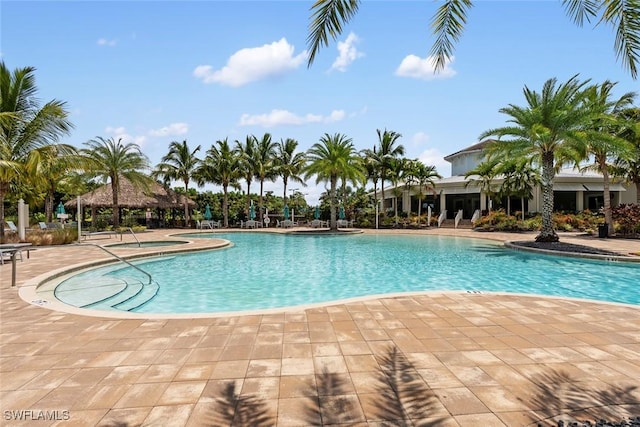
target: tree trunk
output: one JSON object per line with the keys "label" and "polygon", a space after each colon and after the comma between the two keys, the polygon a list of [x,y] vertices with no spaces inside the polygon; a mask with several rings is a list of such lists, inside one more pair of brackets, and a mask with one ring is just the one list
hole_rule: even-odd
{"label": "tree trunk", "polygon": [[526,220],[525,219],[525,210],[524,205],[525,207],[525,201],[524,197],[521,197],[521,205],[522,217],[522,221]]}
{"label": "tree trunk", "polygon": [[260,187],[259,204],[259,208],[258,219],[261,223],[262,222],[263,218],[263,187],[264,179],[260,179]]}
{"label": "tree trunk", "polygon": [[542,155],[542,175],[541,179],[543,203],[542,210],[542,225],[540,233],[536,236],[535,240],[539,242],[556,242],[560,240],[554,229],[553,224],[553,210],[554,204],[553,195],[554,163],[554,152],[544,152]]}
{"label": "tree trunk", "polygon": [[382,203],[381,209],[384,217],[385,215],[386,217],[385,202],[385,196],[384,187],[385,175],[383,172],[381,175],[381,197]]}
{"label": "tree trunk", "polygon": [[118,183],[112,180],[112,206],[113,214],[112,212],[113,225],[113,229],[116,230],[119,226],[119,215],[118,192]]}
{"label": "tree trunk", "polygon": [[286,194],[287,190],[287,177],[284,177],[283,175],[284,192],[283,190],[283,200],[284,204],[283,207],[287,205],[287,198]]}
{"label": "tree trunk", "polygon": [[4,201],[6,192],[6,188],[7,186],[4,182],[0,182],[0,243],[4,243],[5,229],[4,225],[5,221],[4,205]]}
{"label": "tree trunk", "polygon": [[187,198],[188,196],[188,186],[189,182],[190,181],[186,180],[184,181],[185,187],[185,196],[184,209],[185,225],[188,229],[190,226],[190,220],[188,202]]}
{"label": "tree trunk", "polygon": [[48,222],[52,222],[53,216],[53,212],[54,196],[53,192],[48,192],[45,199],[45,209],[46,221]]}
{"label": "tree trunk", "polygon": [[336,212],[337,198],[336,192],[337,182],[337,176],[331,176],[330,183],[330,230],[335,231],[338,229],[337,224]]}
{"label": "tree trunk", "polygon": [[248,179],[247,182],[247,194],[246,209],[247,219],[249,219],[250,208],[251,204],[250,189],[250,185],[251,183]]}
{"label": "tree trunk", "polygon": [[228,186],[224,184],[223,189],[223,204],[222,208],[223,212],[223,219],[224,227],[227,228],[229,224],[228,221]]}
{"label": "tree trunk", "polygon": [[418,208],[418,225],[420,228],[421,224],[421,210],[422,200],[420,196],[418,200],[419,201]]}
{"label": "tree trunk", "polygon": [[611,207],[610,188],[610,184],[609,173],[606,162],[606,158],[602,158],[599,162],[600,163],[599,167],[603,176],[603,195],[605,223],[607,224],[608,230],[608,235],[612,237],[615,233],[615,228],[613,223]]}

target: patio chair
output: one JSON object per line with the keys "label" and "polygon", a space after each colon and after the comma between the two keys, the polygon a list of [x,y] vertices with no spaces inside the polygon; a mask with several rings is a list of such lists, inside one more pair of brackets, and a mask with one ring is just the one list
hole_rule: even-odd
{"label": "patio chair", "polygon": [[8,225],[8,231],[14,233],[18,233],[18,229],[14,222],[8,220],[4,222]]}

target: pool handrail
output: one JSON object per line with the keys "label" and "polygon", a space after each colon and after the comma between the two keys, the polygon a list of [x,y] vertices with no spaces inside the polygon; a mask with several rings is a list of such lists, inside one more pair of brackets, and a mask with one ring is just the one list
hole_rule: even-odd
{"label": "pool handrail", "polygon": [[[141,247],[141,243],[135,234],[131,227],[127,227],[126,229],[130,232],[136,241],[138,245],[138,247]],[[121,235],[122,237],[122,234]]]}
{"label": "pool handrail", "polygon": [[103,246],[97,244],[84,242],[85,243],[75,243],[74,245],[78,246],[89,245],[97,247],[101,249],[115,258],[120,261],[127,264],[135,269],[139,271],[148,277],[149,281],[147,285],[151,284],[153,280],[151,275],[147,272],[123,258],[115,254],[107,249]]}

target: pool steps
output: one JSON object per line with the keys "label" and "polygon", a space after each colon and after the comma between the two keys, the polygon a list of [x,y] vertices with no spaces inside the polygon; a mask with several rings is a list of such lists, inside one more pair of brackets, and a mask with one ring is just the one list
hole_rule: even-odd
{"label": "pool steps", "polygon": [[90,281],[85,280],[76,282],[71,281],[64,284],[56,289],[56,297],[64,302],[78,307],[99,310],[110,310],[131,311],[145,304],[157,294],[159,290],[158,284],[154,280],[148,285],[136,279],[129,278],[125,279],[110,277],[104,277],[99,279]]}

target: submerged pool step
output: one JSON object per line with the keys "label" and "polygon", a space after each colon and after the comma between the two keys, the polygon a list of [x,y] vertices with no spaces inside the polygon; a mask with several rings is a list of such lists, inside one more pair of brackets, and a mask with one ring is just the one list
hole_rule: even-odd
{"label": "submerged pool step", "polygon": [[55,294],[58,299],[65,303],[79,307],[87,307],[113,297],[119,294],[127,289],[127,284],[125,280],[113,277],[101,277],[88,280],[67,281],[56,289]]}
{"label": "submerged pool step", "polygon": [[143,286],[139,293],[125,301],[118,304],[113,305],[112,307],[119,310],[128,311],[132,311],[145,304],[156,296],[159,290],[159,285],[155,282],[151,282],[153,283],[143,285]]}
{"label": "submerged pool step", "polygon": [[82,306],[82,308],[86,308],[102,310],[113,310],[118,305],[135,298],[141,292],[144,287],[143,283],[139,281],[130,279],[125,279],[126,285],[124,289],[117,293],[94,303]]}

